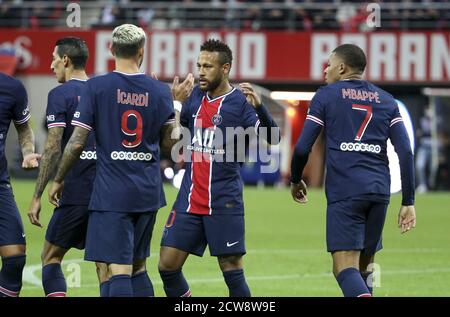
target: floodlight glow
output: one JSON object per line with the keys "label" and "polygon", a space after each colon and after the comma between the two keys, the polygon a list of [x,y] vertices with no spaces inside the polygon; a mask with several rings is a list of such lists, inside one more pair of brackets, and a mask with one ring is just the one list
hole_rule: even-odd
{"label": "floodlight glow", "polygon": [[288,117],[291,118],[295,117],[296,113],[295,109],[294,109],[291,107],[289,107],[286,111]]}
{"label": "floodlight glow", "polygon": [[170,167],[164,169],[164,174],[167,179],[173,179],[174,177],[174,170]]}
{"label": "floodlight glow", "polygon": [[279,91],[274,91],[270,93],[270,97],[275,100],[295,100],[310,101],[313,97],[315,94],[315,92],[299,92]]}

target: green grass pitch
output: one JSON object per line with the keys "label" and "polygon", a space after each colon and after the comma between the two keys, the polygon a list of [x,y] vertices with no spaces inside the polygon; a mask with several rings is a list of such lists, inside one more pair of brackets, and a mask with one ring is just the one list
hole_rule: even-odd
{"label": "green grass pitch", "polygon": [[[326,252],[325,237],[325,210],[326,202],[323,190],[309,190],[309,204],[300,205],[293,202],[288,189],[246,187],[244,193],[246,209],[246,238],[247,254],[244,258],[246,276],[253,296],[342,296],[337,284],[331,273],[331,256]],[[375,288],[375,296],[450,296],[450,193],[431,193],[416,196],[416,208],[418,219],[417,228],[407,234],[401,235],[396,225],[398,211],[400,204],[400,194],[392,197],[384,232],[384,249],[377,255],[376,260],[380,267],[380,287]],[[53,210],[45,197],[41,214],[43,229],[30,225],[26,213],[34,188],[34,182],[13,180],[14,193],[24,222],[27,238],[27,263],[24,273],[24,282],[21,296],[44,296],[41,284],[40,254],[45,236],[45,230]],[[210,256],[207,249],[203,258],[190,256],[183,270],[194,296],[228,296],[227,289],[215,258]],[[98,284],[93,263],[82,261],[83,251],[70,250],[62,267],[69,285],[68,296],[98,296]],[[168,206],[160,210],[151,243],[151,256],[147,262],[148,272],[154,284],[156,296],[165,296],[157,269],[160,237],[170,207],[176,196],[176,189],[166,186]]]}

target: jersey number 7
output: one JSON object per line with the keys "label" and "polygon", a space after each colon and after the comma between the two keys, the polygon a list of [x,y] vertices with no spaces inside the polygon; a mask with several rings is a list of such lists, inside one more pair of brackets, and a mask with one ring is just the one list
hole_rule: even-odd
{"label": "jersey number 7", "polygon": [[372,106],[368,105],[366,105],[352,104],[352,109],[354,110],[365,111],[366,115],[356,135],[355,140],[359,142],[362,138],[370,121],[372,117]]}
{"label": "jersey number 7", "polygon": [[[138,146],[142,142],[142,138],[143,122],[142,117],[140,113],[134,110],[129,110],[124,112],[121,119],[121,129],[124,134],[128,136],[135,137],[134,141],[124,140],[122,141],[122,145],[127,148],[133,148]],[[133,129],[129,129],[130,117],[134,117],[136,121],[136,127]]]}

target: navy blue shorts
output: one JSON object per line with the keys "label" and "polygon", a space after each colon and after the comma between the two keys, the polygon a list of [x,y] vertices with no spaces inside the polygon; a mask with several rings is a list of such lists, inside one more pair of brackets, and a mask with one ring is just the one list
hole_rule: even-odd
{"label": "navy blue shorts", "polygon": [[360,250],[367,255],[373,255],[382,248],[382,232],[388,207],[388,203],[384,203],[369,201],[347,199],[329,204],[327,208],[327,226],[326,231],[328,252],[341,251]]}
{"label": "navy blue shorts", "polygon": [[245,243],[245,228],[244,215],[225,215],[221,214],[205,215],[197,215],[184,212],[178,212],[172,211],[169,216],[164,229],[161,242],[161,246],[173,247],[198,256],[202,256],[208,244],[211,256],[219,256],[235,254],[246,254]]}
{"label": "navy blue shorts", "polygon": [[4,191],[2,190],[0,193],[0,246],[9,245],[26,245],[25,236],[22,220],[15,201],[12,191],[8,190]]}
{"label": "navy blue shorts", "polygon": [[146,259],[150,254],[150,243],[157,212],[135,213],[104,211],[89,211],[89,219],[86,240],[85,260],[99,262],[131,265],[136,260]]}
{"label": "navy blue shorts", "polygon": [[87,206],[63,205],[54,209],[54,212],[50,220],[45,236],[46,240],[52,244],[65,249],[75,248],[84,250],[89,214]]}

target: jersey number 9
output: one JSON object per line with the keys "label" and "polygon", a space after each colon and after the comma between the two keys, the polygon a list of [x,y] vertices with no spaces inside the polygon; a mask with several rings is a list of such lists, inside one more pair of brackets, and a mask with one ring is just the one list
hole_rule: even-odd
{"label": "jersey number 9", "polygon": [[[127,140],[123,140],[122,145],[127,148],[132,148],[136,147],[140,144],[142,140],[142,136],[143,124],[142,117],[140,113],[134,110],[129,110],[124,112],[121,119],[121,129],[124,134],[131,137],[135,137],[133,141]],[[129,128],[130,122],[131,117],[135,118],[131,120],[136,120],[136,124],[134,129]]]}

